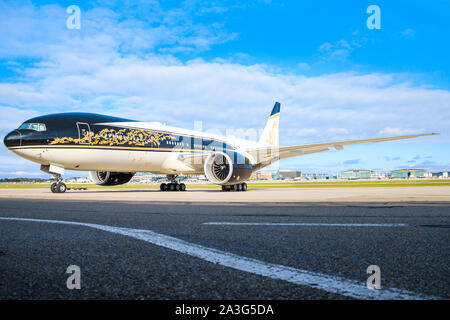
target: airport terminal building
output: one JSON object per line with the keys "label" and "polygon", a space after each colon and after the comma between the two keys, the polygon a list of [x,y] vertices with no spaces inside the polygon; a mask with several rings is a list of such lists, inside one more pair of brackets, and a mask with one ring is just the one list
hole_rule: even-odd
{"label": "airport terminal building", "polygon": [[348,171],[343,171],[341,174],[341,178],[344,179],[352,180],[357,179],[370,179],[372,174],[372,171],[370,170],[346,170]]}
{"label": "airport terminal building", "polygon": [[423,169],[398,169],[400,170],[395,170],[391,172],[391,178],[395,179],[399,179],[418,178],[426,178],[427,176],[427,172]]}

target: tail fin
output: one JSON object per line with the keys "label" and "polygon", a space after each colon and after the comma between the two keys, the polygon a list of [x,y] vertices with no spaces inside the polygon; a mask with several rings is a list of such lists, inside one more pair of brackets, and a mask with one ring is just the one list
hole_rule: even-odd
{"label": "tail fin", "polygon": [[259,140],[259,144],[262,146],[278,146],[279,140],[278,136],[279,128],[280,103],[276,102],[273,108],[265,127]]}

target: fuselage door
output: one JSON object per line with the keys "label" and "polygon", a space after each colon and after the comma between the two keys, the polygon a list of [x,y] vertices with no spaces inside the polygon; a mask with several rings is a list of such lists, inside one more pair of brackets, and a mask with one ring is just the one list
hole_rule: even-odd
{"label": "fuselage door", "polygon": [[90,129],[90,127],[88,123],[77,122],[78,131],[79,137],[79,144],[88,144],[88,146],[91,142]]}

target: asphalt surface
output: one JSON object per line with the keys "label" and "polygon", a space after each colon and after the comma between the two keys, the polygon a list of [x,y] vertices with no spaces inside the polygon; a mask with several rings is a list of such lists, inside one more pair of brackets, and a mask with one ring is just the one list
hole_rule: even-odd
{"label": "asphalt surface", "polygon": [[[382,288],[397,288],[424,295],[450,299],[449,245],[450,207],[449,203],[406,204],[331,203],[323,204],[238,204],[112,202],[0,199],[0,217],[7,217],[60,220],[148,230],[209,248],[270,263],[358,281],[364,284],[368,276],[366,270],[369,265],[378,265],[381,269]],[[230,268],[160,246],[127,236],[77,225],[69,225],[24,221],[0,221],[0,299],[349,299],[350,297],[305,285],[300,285]],[[408,224],[404,227],[389,227],[265,225],[208,225],[207,222],[237,222],[359,224]],[[68,290],[66,285],[68,265],[78,265],[81,270],[81,290]]]}
{"label": "asphalt surface", "polygon": [[[340,202],[375,202],[379,203],[392,202],[445,202],[450,203],[450,186],[379,187],[338,187],[278,188],[257,188],[251,189],[247,192],[222,192],[218,189],[193,189],[189,186],[187,192],[161,192],[156,189],[134,189],[131,184],[126,188],[109,187],[96,189],[94,188],[81,191],[70,190],[61,194],[54,194],[47,188],[0,188],[0,199],[36,199],[80,201],[101,201],[166,202],[204,202],[215,203],[219,202],[246,203],[269,203],[331,202],[335,203]],[[265,185],[261,182],[260,186]]]}

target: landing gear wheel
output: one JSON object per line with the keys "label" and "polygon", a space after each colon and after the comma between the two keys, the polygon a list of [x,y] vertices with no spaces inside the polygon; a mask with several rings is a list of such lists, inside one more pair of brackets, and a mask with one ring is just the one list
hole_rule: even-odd
{"label": "landing gear wheel", "polygon": [[177,175],[172,174],[168,174],[167,177],[169,181],[169,183],[162,183],[160,186],[160,190],[163,191],[185,191],[186,189],[186,185],[183,183],[178,183],[176,180]]}
{"label": "landing gear wheel", "polygon": [[67,188],[65,184],[62,182],[58,182],[55,188],[55,189],[57,192],[58,193],[62,193],[66,192]]}
{"label": "landing gear wheel", "polygon": [[56,188],[57,184],[55,181],[54,183],[52,183],[50,188],[52,193],[57,193],[57,192]]}
{"label": "landing gear wheel", "polygon": [[222,191],[236,191],[234,192],[243,191],[247,191],[248,188],[246,183],[240,183],[242,184],[226,185],[222,185]]}

